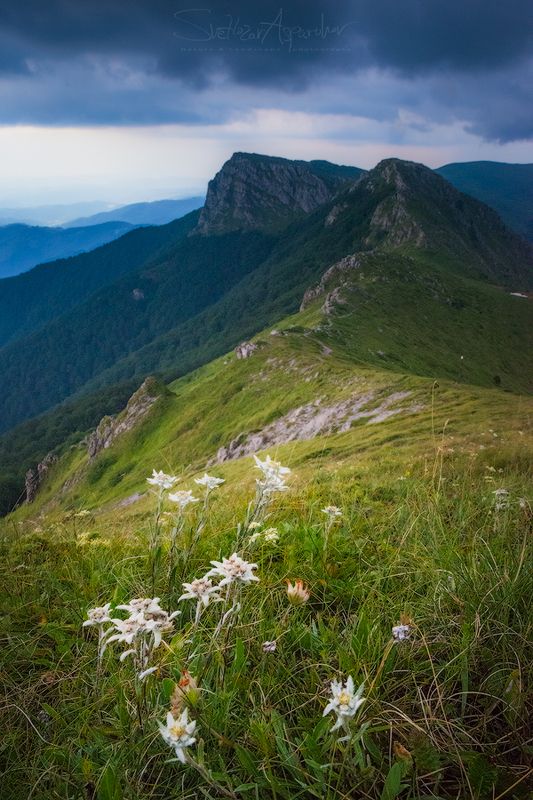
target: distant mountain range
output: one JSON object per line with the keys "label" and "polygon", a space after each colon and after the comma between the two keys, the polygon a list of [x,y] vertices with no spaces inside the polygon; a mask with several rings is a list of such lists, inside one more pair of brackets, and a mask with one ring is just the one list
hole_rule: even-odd
{"label": "distant mountain range", "polygon": [[162,225],[179,218],[190,212],[203,206],[205,198],[200,196],[175,200],[169,199],[131,204],[85,217],[80,217],[64,224],[65,228],[92,226],[112,221],[119,221],[135,225]]}
{"label": "distant mountain range", "polygon": [[15,223],[0,227],[0,279],[17,275],[41,264],[87,252],[115,239],[137,226],[162,225],[179,218],[203,205],[203,197],[194,197],[180,200],[170,200],[133,204],[69,222],[61,227],[45,227]]}
{"label": "distant mountain range", "polygon": [[75,255],[92,250],[115,239],[134,227],[126,222],[107,222],[87,228],[76,227],[68,229],[49,227],[41,227],[16,224],[0,227],[0,279],[20,274],[39,264]]}
{"label": "distant mountain range", "polygon": [[187,373],[234,348],[241,341],[301,310],[303,321],[318,302],[326,315],[314,332],[326,337],[333,308],[337,333],[352,361],[411,374],[523,391],[531,391],[531,302],[510,293],[527,294],[533,287],[533,248],[504,224],[493,209],[460,191],[436,172],[420,164],[388,158],[368,172],[321,162],[305,162],[240,153],[234,155],[209,184],[205,207],[165,226],[136,229],[92,252],[42,267],[0,283],[0,423],[6,434],[0,438],[0,460],[7,474],[5,485],[0,475],[0,504],[9,505],[19,489],[23,471],[48,453],[80,438],[105,414],[116,412],[147,375],[157,373],[167,381]]}
{"label": "distant mountain range", "polygon": [[436,171],[461,191],[478,199],[494,208],[511,228],[533,241],[533,164],[512,164],[484,161],[447,164]]}

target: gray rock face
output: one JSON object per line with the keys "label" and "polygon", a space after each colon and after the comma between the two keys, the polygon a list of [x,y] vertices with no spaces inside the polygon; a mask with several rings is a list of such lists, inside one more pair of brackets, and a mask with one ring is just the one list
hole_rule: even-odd
{"label": "gray rock face", "polygon": [[415,414],[424,408],[416,402],[406,406],[404,402],[412,393],[408,391],[396,391],[385,397],[378,397],[374,391],[358,393],[347,399],[330,405],[324,405],[319,397],[311,403],[294,409],[257,432],[247,434],[242,432],[225,446],[219,449],[216,455],[209,463],[222,463],[261,451],[268,447],[289,442],[310,440],[320,435],[348,431],[355,422],[363,419],[368,424],[376,424],[399,414]]}
{"label": "gray rock face", "polygon": [[331,172],[318,172],[311,162],[296,161],[244,153],[235,153],[210,182],[205,203],[195,233],[208,234],[237,230],[264,228],[290,222],[295,215],[312,211],[332,198],[339,189],[346,185],[348,177],[342,173],[335,174],[333,164]]}
{"label": "gray rock face", "polygon": [[102,419],[96,429],[89,437],[87,447],[89,458],[93,459],[103,450],[111,446],[117,437],[129,431],[139,423],[162,395],[167,392],[166,387],[154,378],[149,376],[143,383],[139,389],[133,394],[124,410],[116,417],[107,416]]}
{"label": "gray rock face", "polygon": [[258,349],[257,345],[251,342],[243,342],[235,348],[235,352],[237,359],[244,359],[248,358]]}
{"label": "gray rock face", "polygon": [[57,462],[58,458],[55,454],[49,453],[45,457],[36,467],[28,470],[25,477],[26,502],[31,503],[34,499],[48,472],[52,465]]}
{"label": "gray rock face", "polygon": [[327,296],[322,310],[327,314],[331,312],[331,308],[335,303],[342,302],[340,292],[343,285],[349,282],[351,273],[360,268],[364,258],[363,254],[357,253],[349,255],[332,265],[323,275],[319,283],[312,287],[306,290],[300,307],[300,311],[304,310],[308,307],[318,298],[326,294],[327,286],[334,286],[331,296]]}

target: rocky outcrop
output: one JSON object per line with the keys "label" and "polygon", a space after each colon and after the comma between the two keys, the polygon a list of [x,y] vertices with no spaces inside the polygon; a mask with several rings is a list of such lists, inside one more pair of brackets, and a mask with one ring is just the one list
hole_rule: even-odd
{"label": "rocky outcrop", "polygon": [[234,351],[237,359],[247,359],[258,349],[258,345],[254,343],[250,342],[243,342],[237,346]]}
{"label": "rocky outcrop", "polygon": [[309,288],[305,293],[300,307],[300,311],[304,310],[308,307],[318,298],[326,294],[329,287],[333,287],[331,292],[334,296],[328,296],[322,310],[326,313],[330,313],[333,303],[340,300],[340,291],[341,287],[349,283],[354,271],[360,269],[364,258],[363,254],[357,253],[349,255],[332,265],[323,275],[319,283],[314,286]]}
{"label": "rocky outcrop", "polygon": [[219,449],[215,457],[209,464],[221,463],[258,452],[268,447],[293,441],[301,441],[313,439],[317,436],[348,431],[357,420],[364,420],[369,424],[378,423],[398,414],[414,414],[424,407],[416,402],[406,406],[404,402],[412,393],[408,391],[396,391],[385,397],[378,397],[374,391],[358,393],[347,399],[331,405],[323,405],[320,398],[311,403],[294,409],[268,425],[261,430],[253,433],[241,433],[226,446]]}
{"label": "rocky outcrop", "polygon": [[93,459],[103,450],[111,446],[119,436],[133,429],[147,414],[156,402],[169,391],[164,385],[154,377],[148,377],[130,399],[125,409],[116,417],[106,416],[101,420],[97,428],[88,438],[87,447],[89,458]]}
{"label": "rocky outcrop", "polygon": [[339,190],[358,177],[361,171],[354,168],[338,167],[327,162],[305,162],[245,153],[235,153],[209,183],[206,200],[194,233],[208,234],[239,230],[266,228],[288,223],[298,214],[310,212],[331,199]]}
{"label": "rocky outcrop", "polygon": [[49,453],[45,457],[36,467],[28,470],[25,477],[25,482],[26,502],[31,503],[34,499],[48,472],[53,464],[57,462],[58,458],[55,454]]}

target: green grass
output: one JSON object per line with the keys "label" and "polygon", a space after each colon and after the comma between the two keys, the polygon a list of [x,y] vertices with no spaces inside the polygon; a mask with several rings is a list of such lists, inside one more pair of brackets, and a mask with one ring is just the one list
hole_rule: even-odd
{"label": "green grass", "polygon": [[[3,688],[2,785],[5,798],[169,799],[221,796],[208,779],[189,767],[167,762],[171,754],[157,732],[157,719],[164,720],[174,683],[186,667],[199,678],[201,691],[189,714],[198,722],[198,743],[192,752],[218,784],[242,798],[467,798],[528,797],[531,750],[527,729],[531,710],[531,550],[527,535],[531,496],[525,509],[516,502],[528,492],[529,475],[519,451],[502,447],[473,458],[438,447],[409,468],[393,455],[371,468],[349,458],[310,464],[303,446],[293,448],[291,491],[275,500],[266,524],[279,528],[279,546],[243,550],[257,564],[260,583],[243,589],[241,614],[226,636],[211,642],[220,609],[208,608],[196,633],[192,632],[190,610],[186,606],[168,646],[158,650],[159,673],[147,679],[139,726],[131,664],[118,664],[119,649],[105,653],[102,675],[96,676],[96,636],[80,628],[88,608],[111,599],[115,603],[152,593],[147,545],[153,499],[142,511],[90,516],[58,515],[53,519],[14,521],[3,529],[1,547],[3,580],[0,664]],[[211,560],[230,553],[254,486],[251,458],[234,465],[226,484],[214,497],[199,547],[167,587],[165,561],[156,591],[164,608],[175,609],[183,580],[204,574]],[[348,676],[365,683],[367,700],[352,725],[353,740],[340,744],[329,732],[333,719],[321,719],[331,678]],[[303,578],[313,592],[309,604],[296,608],[288,605],[285,590],[285,579]],[[345,515],[333,530],[327,557],[323,557],[324,504],[339,504]],[[413,621],[413,639],[400,645],[391,643],[391,628],[404,613]],[[494,514],[492,491],[504,485],[510,492],[510,509]],[[193,511],[183,535],[184,547],[200,511]],[[275,654],[262,653],[263,640],[278,640]]]}

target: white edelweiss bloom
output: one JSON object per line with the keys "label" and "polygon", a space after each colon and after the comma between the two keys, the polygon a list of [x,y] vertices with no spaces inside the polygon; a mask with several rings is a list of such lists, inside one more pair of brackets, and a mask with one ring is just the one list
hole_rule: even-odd
{"label": "white edelweiss bloom", "polygon": [[176,503],[182,512],[189,504],[191,504],[199,502],[199,499],[194,497],[191,490],[185,491],[178,491],[174,493],[169,493],[168,498],[170,501]]}
{"label": "white edelweiss bloom", "polygon": [[88,619],[83,622],[83,627],[92,626],[101,626],[107,622],[111,622],[110,613],[111,604],[108,603],[101,607],[96,607],[88,610],[87,615]]}
{"label": "white edelweiss bloom", "polygon": [[346,728],[349,721],[356,713],[365,700],[362,696],[364,689],[363,683],[355,693],[353,678],[349,676],[345,684],[335,680],[331,684],[331,691],[332,697],[322,713],[325,717],[329,712],[334,712],[337,718],[335,723],[330,732],[333,732],[342,726]]}
{"label": "white edelweiss bloom", "polygon": [[207,473],[204,473],[203,477],[195,479],[195,483],[200,486],[204,486],[208,492],[216,488],[225,482],[224,480],[213,476],[209,476]]}
{"label": "white edelweiss bloom", "polygon": [[272,653],[276,651],[277,647],[277,643],[274,639],[273,641],[267,641],[263,642],[262,647],[263,652],[266,653]]}
{"label": "white edelweiss bloom", "polygon": [[214,561],[210,561],[214,568],[207,573],[205,577],[222,577],[219,587],[233,583],[247,584],[254,581],[259,581],[259,578],[253,574],[253,570],[257,568],[257,564],[247,562],[235,553],[228,558],[223,558],[222,562]]}
{"label": "white edelweiss bloom", "polygon": [[[127,620],[113,618],[112,621],[114,628],[109,631],[113,634],[107,638],[107,644],[115,641],[126,644],[131,645],[136,637],[145,629],[146,621],[142,614],[131,615]],[[114,629],[117,633],[112,633]]]}
{"label": "white edelweiss bloom", "polygon": [[254,456],[256,467],[262,471],[265,476],[274,475],[280,477],[291,474],[291,470],[290,469],[271,459],[268,454],[265,461],[261,461],[255,454]]}
{"label": "white edelweiss bloom", "polygon": [[407,624],[401,624],[392,627],[392,636],[395,641],[403,641],[409,639],[411,631],[411,626]]}
{"label": "white edelweiss bloom", "polygon": [[166,724],[158,722],[161,735],[167,744],[173,748],[177,757],[182,763],[186,763],[185,752],[186,748],[192,746],[196,741],[193,735],[196,728],[196,721],[188,722],[188,710],[186,707],[178,719],[175,719],[170,711],[167,713]]}
{"label": "white edelweiss bloom", "polygon": [[342,510],[336,506],[331,505],[323,508],[322,512],[332,519],[336,517],[342,517]]}
{"label": "white edelweiss bloom", "polygon": [[170,489],[176,482],[178,480],[177,477],[173,476],[167,474],[162,471],[157,471],[153,468],[152,478],[147,478],[147,482],[151,485],[156,486],[161,490]]}
{"label": "white edelweiss bloom", "polygon": [[159,614],[164,613],[159,604],[160,598],[157,597],[153,598],[135,598],[131,600],[126,604],[117,605],[117,609],[126,611],[131,614],[139,614],[141,612],[147,616],[151,614]]}
{"label": "white edelweiss bloom", "polygon": [[196,579],[189,583],[183,583],[182,586],[185,591],[178,600],[178,602],[189,599],[194,599],[206,607],[213,601],[219,601],[223,599],[219,597],[220,585],[214,585],[211,579],[203,576],[202,578]]}
{"label": "white edelweiss bloom", "polygon": [[252,521],[248,526],[248,530],[252,530],[261,528],[262,527],[262,523],[257,521]]}

